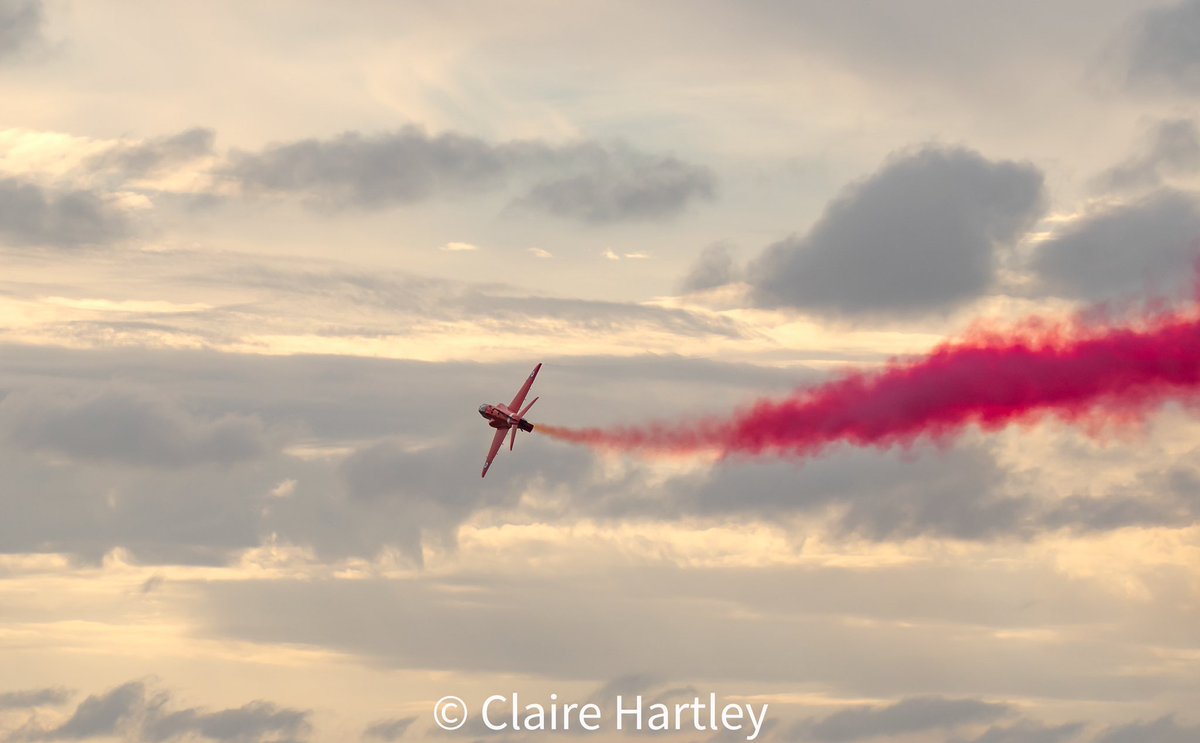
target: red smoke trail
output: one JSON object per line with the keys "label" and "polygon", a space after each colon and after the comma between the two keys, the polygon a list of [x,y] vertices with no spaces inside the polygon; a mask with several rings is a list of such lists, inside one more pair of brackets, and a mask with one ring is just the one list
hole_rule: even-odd
{"label": "red smoke trail", "polygon": [[892,362],[881,371],[849,371],[832,380],[781,399],[760,401],[727,417],[630,427],[575,429],[538,424],[537,431],[565,441],[609,449],[679,455],[710,449],[733,455],[807,456],[839,441],[858,446],[908,445],[921,438],[945,440],[972,425],[992,431],[1012,423],[1027,423],[1047,415],[1088,426],[1135,420],[1169,399],[1193,399],[1200,391],[1200,317],[1194,308],[1186,313],[1162,314],[1135,325],[1120,327],[1088,327],[1078,323],[1051,323],[1034,318],[1006,332],[978,331],[940,346],[921,359]]}

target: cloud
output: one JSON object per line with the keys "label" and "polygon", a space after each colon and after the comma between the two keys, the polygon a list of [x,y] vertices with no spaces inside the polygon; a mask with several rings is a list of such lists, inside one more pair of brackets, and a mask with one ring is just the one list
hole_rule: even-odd
{"label": "cloud", "polygon": [[520,203],[534,207],[556,216],[571,218],[590,223],[608,223],[621,221],[655,219],[680,213],[693,201],[714,197],[715,178],[707,169],[684,162],[674,157],[649,155],[626,147],[606,148],[589,143],[564,152],[567,158],[578,161],[576,168],[584,171],[547,179],[533,186]]}
{"label": "cloud", "polygon": [[79,704],[70,718],[57,727],[42,731],[32,730],[23,733],[20,737],[29,740],[76,740],[115,734],[127,723],[145,703],[145,689],[141,682],[131,682],[117,687],[103,694],[89,696]]}
{"label": "cloud", "polygon": [[1108,727],[1095,738],[1094,743],[1193,743],[1200,738],[1200,725],[1179,724],[1171,714],[1149,722],[1138,722]]}
{"label": "cloud", "polygon": [[504,151],[482,140],[453,133],[430,136],[417,127],[409,126],[395,132],[373,135],[349,132],[329,140],[311,139],[271,146],[258,153],[233,152],[227,173],[248,188],[270,191],[304,193],[334,206],[355,206],[374,208],[423,200],[437,194],[479,190],[498,184],[506,174],[508,156]]}
{"label": "cloud", "polygon": [[1195,470],[1174,467],[1164,473],[1156,470],[1141,474],[1133,488],[1099,496],[1072,495],[1057,501],[1049,507],[1040,519],[1049,528],[1069,527],[1082,532],[1099,532],[1131,527],[1185,527],[1200,521],[1200,477]]}
{"label": "cloud", "polygon": [[16,732],[11,739],[34,741],[80,740],[105,736],[121,736],[152,743],[195,737],[231,743],[249,743],[262,740],[266,735],[281,736],[290,739],[306,735],[310,730],[307,711],[278,707],[270,702],[255,701],[240,707],[209,712],[200,708],[170,709],[171,695],[168,691],[151,692],[142,681],[132,681],[100,694],[87,697],[64,723],[50,728],[27,725]]}
{"label": "cloud", "polygon": [[1126,82],[1129,87],[1135,89],[1148,85],[1164,88],[1189,97],[1200,96],[1200,45],[1196,42],[1200,33],[1200,0],[1186,0],[1172,4],[1148,9],[1135,18],[1130,28],[1131,34]]}
{"label": "cloud", "polygon": [[746,270],[757,304],[768,307],[794,307],[822,314],[850,317],[866,315],[912,315],[947,310],[980,296],[993,285],[999,253],[1016,241],[1042,212],[1044,199],[1041,173],[1031,165],[1007,161],[993,162],[968,149],[928,147],[894,156],[874,175],[843,190],[804,237],[793,236],[768,247]]}
{"label": "cloud", "polygon": [[269,491],[269,495],[274,498],[287,498],[294,494],[296,483],[294,479],[289,478],[281,481],[273,488]]}
{"label": "cloud", "polygon": [[680,477],[665,485],[669,496],[649,501],[595,493],[584,496],[580,506],[611,515],[627,514],[627,509],[653,512],[655,507],[667,512],[714,516],[742,515],[772,520],[785,514],[830,513],[836,530],[878,541],[909,538],[924,535],[983,540],[1024,530],[1031,503],[1004,491],[1005,473],[987,450],[965,446],[941,452],[924,446],[917,452],[902,453],[840,448],[802,463],[784,462],[725,463],[705,473]]}
{"label": "cloud", "polygon": [[1101,174],[1096,181],[1103,189],[1122,190],[1159,185],[1165,176],[1194,173],[1200,170],[1200,128],[1192,119],[1172,119],[1159,122],[1148,135],[1137,154]]}
{"label": "cloud", "polygon": [[148,741],[165,741],[193,735],[216,741],[244,741],[248,743],[262,740],[265,735],[281,735],[290,738],[307,733],[310,728],[308,721],[308,712],[295,709],[281,708],[270,702],[255,701],[241,707],[209,712],[196,708],[192,708],[166,713],[155,711],[143,725],[142,733]]}
{"label": "cloud", "polygon": [[41,0],[0,0],[0,58],[19,51],[39,36],[43,20],[43,8]]}
{"label": "cloud", "polygon": [[474,252],[478,250],[477,246],[469,243],[461,242],[448,242],[439,249],[449,252]]}
{"label": "cloud", "polygon": [[1011,714],[1009,705],[972,699],[958,699],[930,696],[907,698],[887,706],[863,706],[846,709],[821,719],[800,724],[798,730],[803,731],[813,740],[834,743],[881,736],[895,736],[936,729],[952,728],[968,724],[990,721]]}
{"label": "cloud", "polygon": [[24,709],[45,706],[55,706],[63,704],[69,700],[72,695],[71,691],[58,687],[6,692],[0,693],[0,710]]}
{"label": "cloud", "polygon": [[[1036,559],[995,560],[997,552],[940,544],[912,544],[873,553],[886,561],[875,562],[854,543],[829,543],[811,530],[798,531],[787,547],[773,539],[751,563],[731,558],[721,523],[708,530],[694,520],[677,533],[692,546],[685,556],[651,524],[640,530],[633,519],[595,533],[584,520],[551,530],[540,518],[516,526],[482,518],[465,559],[397,578],[365,574],[346,579],[306,576],[203,582],[173,589],[190,591],[187,609],[202,637],[309,646],[354,655],[374,667],[594,681],[637,672],[662,679],[717,679],[770,683],[775,687],[819,686],[843,698],[900,699],[920,692],[981,699],[980,706],[1009,698],[1134,699],[1193,698],[1199,684],[1194,677],[1171,672],[1190,647],[1195,612],[1176,600],[1187,587],[1187,576],[1155,588],[1140,611],[1129,613],[1127,593],[1113,594],[1107,575],[1084,581]],[[1094,628],[1096,616],[1118,617],[1121,626]],[[1121,670],[1134,664],[1147,670],[1134,678]],[[1008,716],[979,714],[978,725]],[[740,535],[749,541],[766,532],[758,530]],[[797,564],[777,564],[776,559],[800,558]],[[528,528],[526,538],[503,537]],[[1100,632],[1073,633],[1080,625]]]}
{"label": "cloud", "polygon": [[730,246],[725,243],[715,243],[705,248],[701,253],[683,280],[682,287],[685,291],[700,291],[725,285],[739,279],[740,275],[734,262]]}
{"label": "cloud", "polygon": [[123,215],[93,192],[84,190],[55,192],[18,179],[0,178],[0,241],[18,245],[47,246],[68,248],[107,243],[124,236],[129,230]]}
{"label": "cloud", "polygon": [[400,739],[416,719],[416,717],[381,720],[371,724],[364,730],[363,737],[374,738],[390,742]]}
{"label": "cloud", "polygon": [[[580,452],[550,461],[536,461],[520,468],[511,460],[506,467],[494,467],[487,480],[481,481],[478,475],[487,448],[485,439],[473,437],[461,437],[454,445],[413,448],[393,439],[359,448],[339,465],[338,472],[350,502],[342,524],[347,533],[340,535],[327,531],[325,540],[318,536],[317,545],[323,554],[345,553],[327,538],[353,536],[349,552],[373,552],[386,546],[397,547],[419,564],[423,545],[432,539],[453,546],[457,526],[485,508],[516,505],[524,485],[532,476],[560,481],[577,479],[588,456]],[[529,449],[533,443],[523,434],[520,448]]]}
{"label": "cloud", "polygon": [[[564,322],[586,331],[644,328],[696,337],[711,335],[739,338],[745,331],[736,322],[722,317],[708,316],[679,309],[619,302],[519,294],[508,286],[494,284],[484,285],[407,275],[332,271],[312,272],[282,270],[260,266],[237,266],[222,272],[207,271],[196,281],[223,284],[228,281],[252,288],[259,288],[293,295],[310,308],[315,301],[328,300],[337,302],[339,307],[350,301],[362,306],[385,308],[390,314],[388,325],[395,325],[395,313],[406,313],[420,320],[475,320],[486,317],[490,329],[528,333],[531,324],[541,320],[552,320],[559,336],[565,331]],[[289,307],[288,311],[294,315],[300,308]],[[613,252],[614,261],[621,257]]]}
{"label": "cloud", "polygon": [[258,457],[270,448],[268,435],[256,417],[229,414],[213,418],[192,414],[167,397],[149,390],[117,387],[97,391],[77,397],[46,389],[13,393],[0,400],[0,430],[10,442],[27,450],[54,452],[85,460],[107,461],[140,466],[171,467],[208,463],[230,463]]}
{"label": "cloud", "polygon": [[[241,551],[261,544],[270,503],[277,502],[266,494],[272,483],[289,473],[286,460],[279,459],[185,469],[132,467],[120,463],[72,460],[59,456],[31,456],[25,451],[0,446],[0,465],[5,473],[6,486],[0,493],[0,553],[62,553],[93,565],[118,547],[143,564],[220,565]],[[314,488],[326,484],[315,474],[294,466],[289,472],[306,475]],[[142,587],[153,592],[156,583],[152,581]]]}
{"label": "cloud", "polygon": [[651,258],[650,254],[643,252],[629,252],[617,253],[610,248],[606,248],[602,253],[603,257],[610,261],[631,260],[647,260]]}
{"label": "cloud", "polygon": [[589,142],[555,147],[538,141],[495,143],[453,132],[431,135],[414,126],[372,136],[350,131],[329,140],[311,139],[271,146],[259,152],[233,151],[223,173],[250,191],[298,194],[323,207],[377,209],[439,197],[500,189],[516,179],[530,184],[516,203],[557,216],[595,223],[661,218],[677,214],[695,200],[712,196],[715,179],[708,170],[670,156],[652,155],[621,144],[605,145]]}
{"label": "cloud", "polygon": [[[123,251],[118,263],[108,251],[89,252],[73,269],[97,272],[89,288],[72,291],[72,297],[48,297],[45,283],[12,281],[0,288],[7,297],[43,307],[38,315],[21,314],[7,333],[54,345],[102,347],[202,347],[242,353],[249,349],[415,357],[430,359],[474,357],[471,349],[484,340],[506,357],[636,350],[643,341],[653,349],[682,353],[690,340],[750,338],[753,332],[742,319],[699,310],[620,301],[592,300],[542,294],[559,288],[547,285],[536,293],[502,282],[477,282],[435,278],[388,270],[363,271],[325,262],[296,260],[257,262],[205,250],[191,251]],[[126,291],[152,296],[168,284],[174,296],[209,297],[212,303],[99,299]],[[459,342],[444,344],[446,332],[454,332]],[[627,342],[636,334],[639,345]]]}
{"label": "cloud", "polygon": [[[0,498],[0,552],[63,552],[94,562],[118,546],[147,563],[213,564],[223,562],[230,553],[260,544],[263,505],[287,501],[269,495],[271,489],[290,475],[278,450],[282,439],[255,416],[224,409],[203,415],[173,396],[144,385],[89,382],[27,387],[5,380],[0,389],[11,389],[0,402],[0,462],[8,484]],[[228,401],[209,402],[220,409]]]}
{"label": "cloud", "polygon": [[969,739],[969,743],[1062,743],[1077,736],[1084,728],[1083,723],[1068,723],[1060,725],[1049,725],[1029,720],[1022,720],[1010,725],[999,725],[991,727],[976,737]]}
{"label": "cloud", "polygon": [[1095,213],[1069,225],[1062,233],[1039,245],[1030,266],[1046,292],[1072,298],[1096,300],[1175,288],[1175,282],[1190,279],[1200,248],[1200,207],[1194,194],[1170,190],[1162,190],[1139,200]]}
{"label": "cloud", "polygon": [[1053,491],[1038,496],[1027,480],[1000,462],[988,446],[964,444],[949,449],[923,444],[908,450],[888,452],[839,446],[805,462],[726,460],[706,470],[664,478],[630,465],[622,480],[575,484],[571,503],[576,512],[614,520],[649,518],[668,520],[690,517],[723,520],[742,518],[774,523],[797,515],[822,518],[834,534],[878,542],[906,540],[924,536],[983,542],[1035,536],[1066,530],[1079,534],[1101,534],[1128,528],[1186,528],[1200,519],[1200,472],[1190,467],[1163,462],[1126,475],[1121,487],[1068,495]]}
{"label": "cloud", "polygon": [[530,254],[540,259],[549,259],[553,258],[553,254],[541,248],[532,247],[527,249]]}
{"label": "cloud", "polygon": [[145,140],[133,143],[121,143],[89,159],[87,165],[94,169],[114,169],[126,177],[138,177],[152,175],[171,167],[213,154],[215,132],[211,129],[196,127],[172,135]]}

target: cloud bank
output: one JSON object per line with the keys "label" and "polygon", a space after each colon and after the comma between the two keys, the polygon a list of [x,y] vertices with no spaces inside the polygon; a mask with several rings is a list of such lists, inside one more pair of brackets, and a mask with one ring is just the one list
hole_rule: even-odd
{"label": "cloud bank", "polygon": [[980,296],[994,285],[999,255],[1013,245],[1042,213],[1044,199],[1042,174],[1032,165],[1005,161],[992,162],[969,149],[930,147],[892,157],[878,172],[842,191],[804,237],[793,236],[770,246],[748,266],[747,276],[760,307],[791,307],[836,317],[911,316],[951,309]]}

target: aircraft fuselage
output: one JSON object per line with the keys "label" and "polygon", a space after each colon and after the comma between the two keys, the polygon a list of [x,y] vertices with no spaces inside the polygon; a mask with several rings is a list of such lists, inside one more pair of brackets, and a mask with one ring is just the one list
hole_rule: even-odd
{"label": "aircraft fuselage", "polygon": [[504,404],[497,404],[493,405],[483,404],[478,409],[481,416],[488,420],[488,425],[494,428],[506,430],[515,427],[528,432],[534,429],[533,424],[519,418]]}

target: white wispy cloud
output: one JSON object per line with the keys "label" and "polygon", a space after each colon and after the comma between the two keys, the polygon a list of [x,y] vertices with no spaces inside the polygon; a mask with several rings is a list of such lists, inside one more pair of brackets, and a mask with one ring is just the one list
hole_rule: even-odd
{"label": "white wispy cloud", "polygon": [[606,248],[602,254],[607,260],[618,261],[623,259],[632,260],[646,260],[651,258],[650,254],[638,251],[617,253],[610,248]]}

